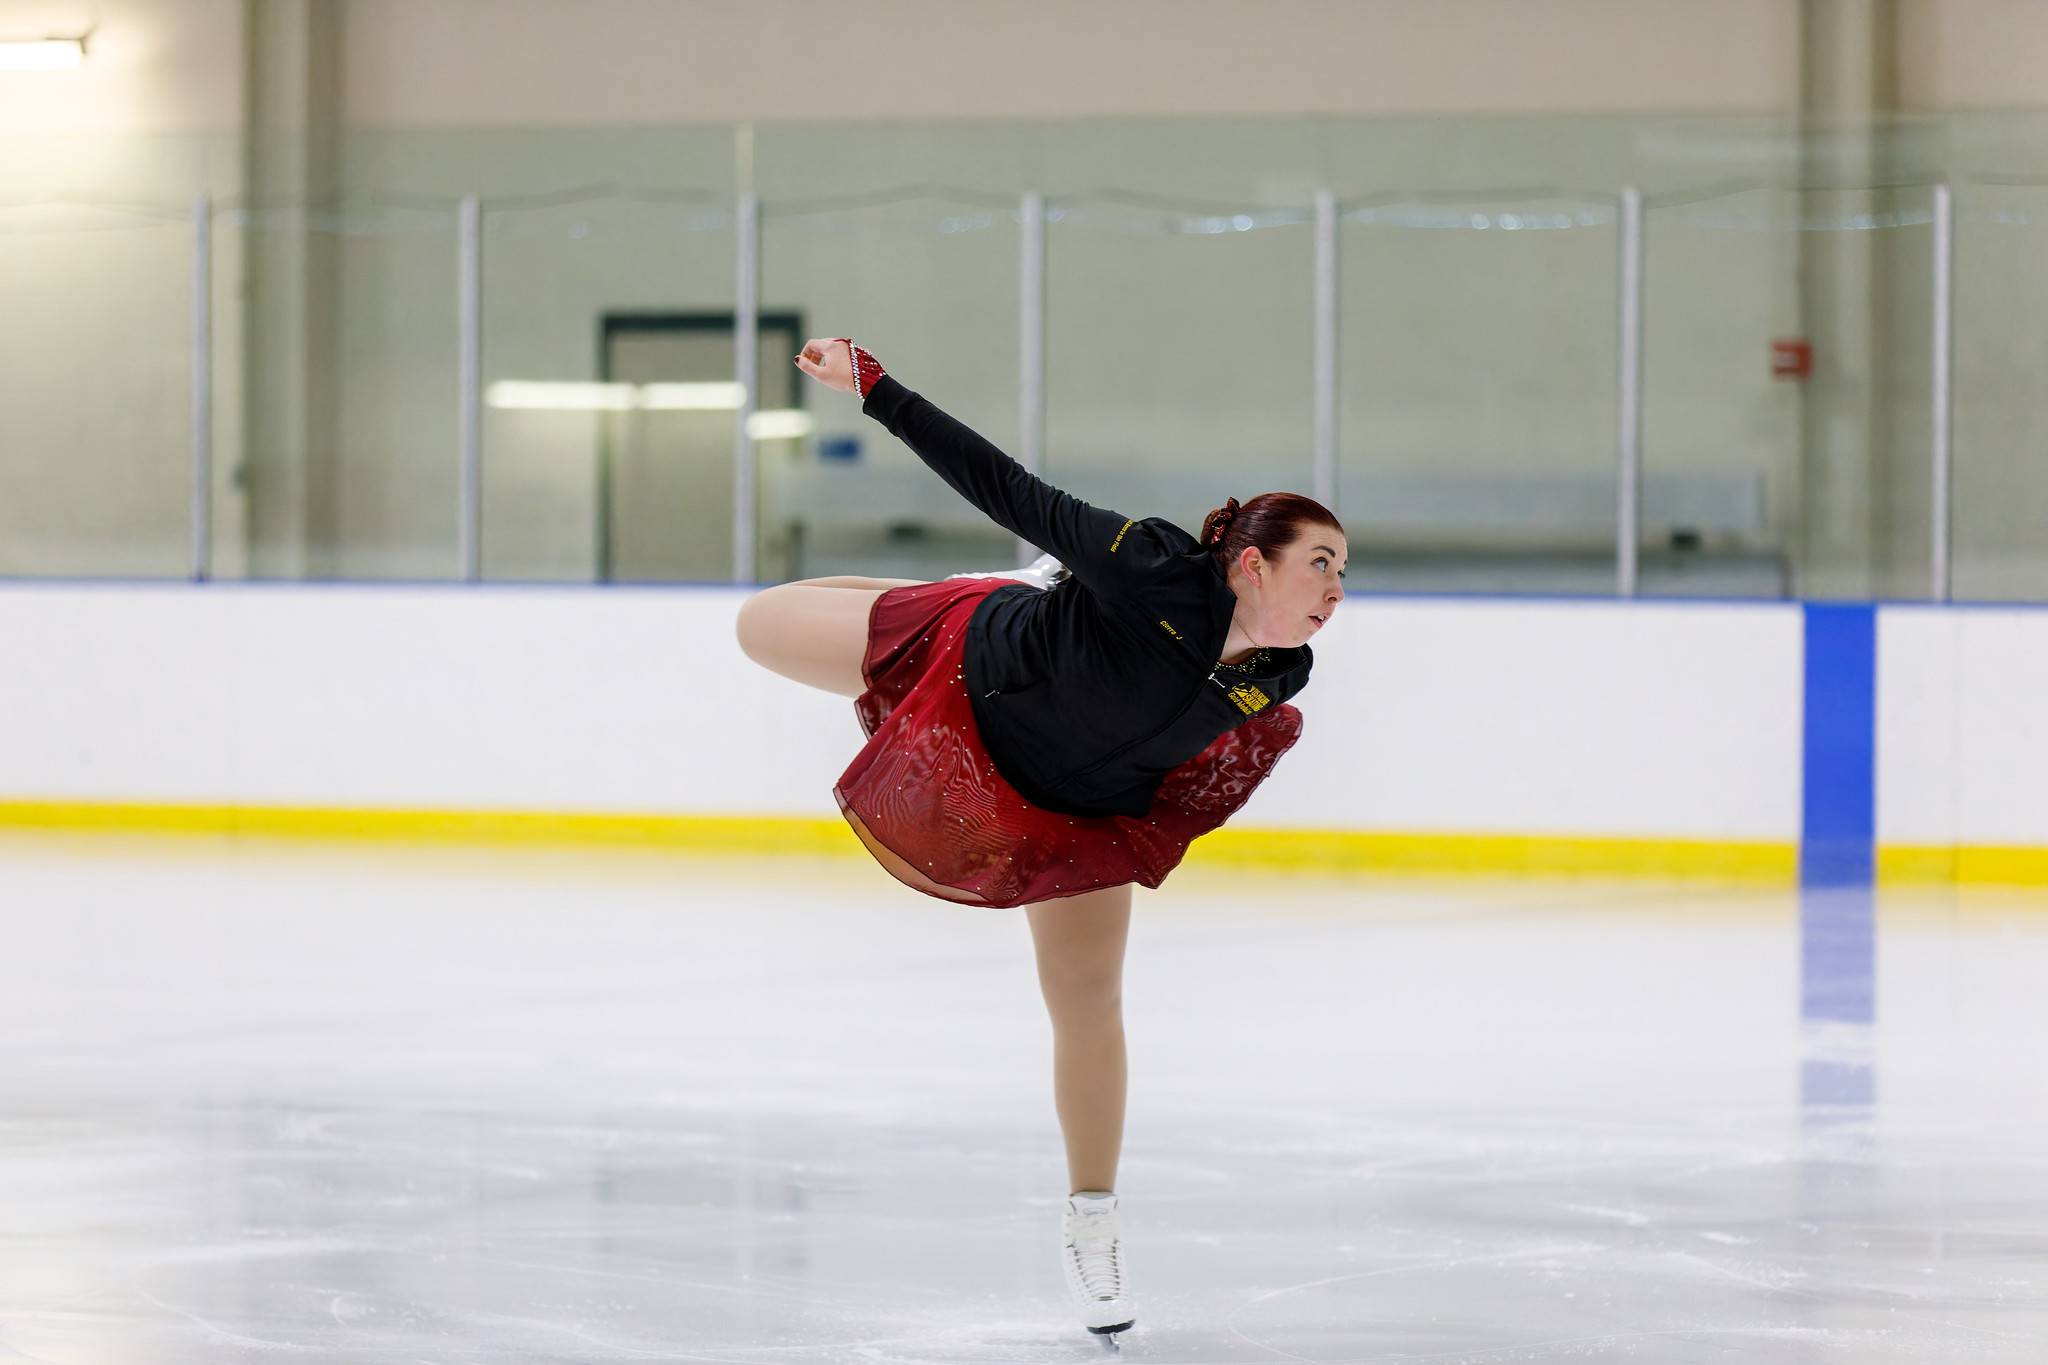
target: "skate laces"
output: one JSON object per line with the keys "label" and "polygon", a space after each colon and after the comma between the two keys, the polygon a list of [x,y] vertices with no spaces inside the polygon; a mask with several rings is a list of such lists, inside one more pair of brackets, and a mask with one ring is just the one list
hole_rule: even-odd
{"label": "skate laces", "polygon": [[1123,1293],[1119,1248],[1119,1236],[1114,1214],[1104,1211],[1077,1213],[1071,1216],[1067,1230],[1067,1253],[1077,1284],[1085,1297],[1098,1300],[1113,1300],[1121,1297]]}

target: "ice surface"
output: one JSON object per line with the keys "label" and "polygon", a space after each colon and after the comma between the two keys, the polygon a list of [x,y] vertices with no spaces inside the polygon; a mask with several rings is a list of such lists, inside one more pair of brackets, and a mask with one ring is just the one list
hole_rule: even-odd
{"label": "ice surface", "polygon": [[[86,840],[0,840],[0,1359],[88,1365],[251,1362],[1088,1362],[1104,1358],[1064,1304],[1054,1240],[1063,1181],[1049,1102],[1049,1051],[1020,915],[923,902],[866,865]],[[1142,1328],[1124,1341],[1130,1361],[2034,1361],[2048,1350],[2048,905],[2014,896],[1879,898],[1874,971],[1833,910],[1826,953],[1791,895],[1577,884],[1354,884],[1185,876],[1140,900],[1127,995],[1135,1077],[1123,1206]]]}

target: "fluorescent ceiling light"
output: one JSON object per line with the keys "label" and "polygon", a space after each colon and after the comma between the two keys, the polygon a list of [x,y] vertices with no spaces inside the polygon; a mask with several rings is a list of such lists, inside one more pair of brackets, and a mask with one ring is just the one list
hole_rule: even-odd
{"label": "fluorescent ceiling light", "polygon": [[0,70],[45,70],[74,68],[82,63],[85,53],[85,38],[55,39],[0,41]]}
{"label": "fluorescent ceiling light", "polygon": [[800,409],[760,410],[750,416],[747,423],[748,436],[756,440],[793,439],[809,435],[815,424],[811,413]]}
{"label": "fluorescent ceiling light", "polygon": [[636,386],[630,384],[505,380],[492,383],[486,391],[486,403],[493,408],[511,409],[578,411],[627,410],[637,406]]}
{"label": "fluorescent ceiling light", "polygon": [[700,382],[696,383],[654,383],[640,387],[638,406],[651,410],[737,410],[742,406],[745,396],[745,386],[736,382]]}
{"label": "fluorescent ceiling light", "polygon": [[[487,386],[485,401],[493,409],[547,411],[736,411],[744,402],[745,388],[736,382],[663,383],[640,385],[601,382],[500,380]],[[810,434],[816,424],[811,414],[799,408],[759,411],[748,417],[747,432],[755,440],[796,439]]]}
{"label": "fluorescent ceiling light", "polygon": [[505,380],[492,383],[486,391],[486,403],[493,408],[570,411],[676,410],[735,411],[743,404],[745,387],[735,382],[630,384],[590,382]]}

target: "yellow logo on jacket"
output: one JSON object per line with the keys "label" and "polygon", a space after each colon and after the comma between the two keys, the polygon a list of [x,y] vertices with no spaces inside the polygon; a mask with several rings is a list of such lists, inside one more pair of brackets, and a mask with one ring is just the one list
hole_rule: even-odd
{"label": "yellow logo on jacket", "polygon": [[1158,623],[1171,636],[1177,640],[1182,638],[1177,630],[1168,622],[1162,619]]}
{"label": "yellow logo on jacket", "polygon": [[1259,689],[1247,683],[1227,689],[1227,695],[1244,714],[1251,715],[1270,705],[1270,698]]}
{"label": "yellow logo on jacket", "polygon": [[1126,520],[1116,535],[1109,549],[1109,553],[1115,553],[1128,530],[1135,524],[1133,520]]}

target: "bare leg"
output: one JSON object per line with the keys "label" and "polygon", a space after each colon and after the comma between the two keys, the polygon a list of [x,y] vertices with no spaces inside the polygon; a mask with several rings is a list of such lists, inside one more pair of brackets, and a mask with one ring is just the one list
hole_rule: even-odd
{"label": "bare leg", "polygon": [[1041,985],[1053,1026],[1055,1100],[1066,1146],[1071,1192],[1114,1190],[1124,1126],[1127,1066],[1121,1007],[1121,976],[1130,916],[1131,888],[1125,885],[1027,906]]}
{"label": "bare leg", "polygon": [[915,581],[846,576],[802,581],[765,588],[742,605],[737,624],[738,640],[744,652],[757,663],[793,680],[844,696],[857,697],[865,690],[862,668],[868,645],[869,616],[875,600],[890,588],[915,585]]}
{"label": "bare leg", "polygon": [[[1121,1011],[1121,979],[1132,892],[1126,884],[1026,907],[1035,947],[1041,986],[1054,1029],[1056,1110],[1064,1133],[1072,1191],[1113,1191],[1122,1140],[1127,1070]],[[762,589],[742,606],[737,625],[738,643],[752,660],[784,676],[843,696],[856,697],[867,689],[862,673],[868,643],[869,617],[876,598],[893,587],[914,585],[915,581],[834,576]],[[906,883],[949,899],[973,901],[978,897],[936,884],[873,839],[858,818],[849,817],[856,832],[887,870]]]}
{"label": "bare leg", "polygon": [[[862,669],[868,646],[869,618],[876,598],[894,587],[916,585],[916,581],[845,576],[809,580],[768,587],[744,602],[737,623],[738,641],[752,660],[788,678],[845,696],[856,697],[867,689]],[[914,888],[945,899],[966,903],[983,903],[980,896],[936,883],[874,838],[859,817],[847,810],[845,815],[857,836],[887,871]]]}

